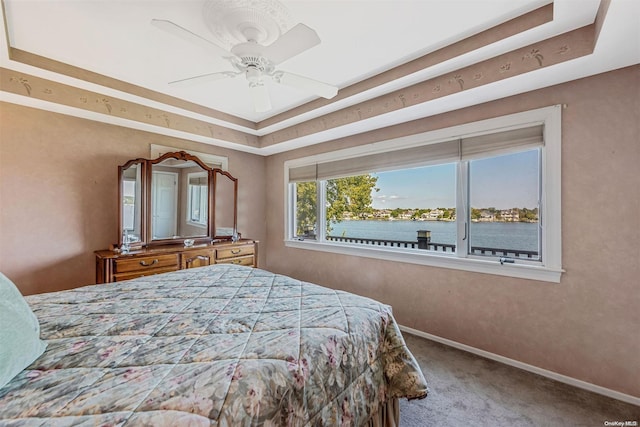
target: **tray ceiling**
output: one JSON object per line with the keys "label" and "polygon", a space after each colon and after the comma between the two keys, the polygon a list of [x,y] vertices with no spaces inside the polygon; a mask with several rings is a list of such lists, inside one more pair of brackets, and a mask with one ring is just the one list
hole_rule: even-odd
{"label": "tray ceiling", "polygon": [[207,25],[204,1],[168,1],[130,0],[125,2],[56,0],[50,1],[4,0],[3,5],[3,27],[0,54],[2,73],[0,100],[17,103],[262,154],[268,154],[415,119],[623,67],[640,63],[640,3],[633,0],[557,0],[552,3],[537,0],[307,1],[283,1],[294,24],[300,22],[316,30],[322,43],[280,64],[281,69],[335,85],[341,90],[334,99],[317,98],[297,89],[267,81],[273,109],[257,114],[250,100],[245,78],[220,80],[186,87],[170,86],[169,81],[217,71],[233,71],[231,64],[217,54],[152,26],[151,19],[169,19],[206,39],[215,40]]}

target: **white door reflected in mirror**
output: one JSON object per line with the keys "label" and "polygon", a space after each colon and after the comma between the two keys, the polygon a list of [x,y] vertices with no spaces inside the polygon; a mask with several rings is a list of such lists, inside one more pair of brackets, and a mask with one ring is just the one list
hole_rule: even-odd
{"label": "white door reflected in mirror", "polygon": [[153,171],[152,203],[153,209],[152,227],[153,239],[171,238],[176,235],[177,227],[177,173],[167,172]]}

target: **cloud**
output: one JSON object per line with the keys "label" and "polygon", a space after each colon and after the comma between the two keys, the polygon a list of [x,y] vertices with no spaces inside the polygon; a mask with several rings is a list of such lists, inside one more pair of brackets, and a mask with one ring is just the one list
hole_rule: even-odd
{"label": "cloud", "polygon": [[384,203],[387,201],[401,200],[408,199],[408,197],[402,196],[395,194],[390,195],[386,195],[382,194],[384,195],[377,195],[373,196],[373,199],[382,203]]}

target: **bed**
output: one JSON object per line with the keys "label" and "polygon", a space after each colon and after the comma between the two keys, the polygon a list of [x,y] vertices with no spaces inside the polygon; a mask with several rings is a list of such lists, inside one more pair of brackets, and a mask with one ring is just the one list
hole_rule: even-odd
{"label": "bed", "polygon": [[41,337],[47,347],[43,354],[0,389],[0,426],[102,425],[277,426],[394,425],[398,420],[398,398],[423,398],[428,394],[424,376],[404,342],[389,306],[362,297],[254,268],[222,264],[167,273],[120,282],[25,297],[39,324]]}

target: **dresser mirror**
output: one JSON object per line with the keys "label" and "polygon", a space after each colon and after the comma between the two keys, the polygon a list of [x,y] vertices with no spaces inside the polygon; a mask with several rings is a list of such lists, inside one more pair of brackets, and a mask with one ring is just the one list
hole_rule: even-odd
{"label": "dresser mirror", "polygon": [[218,169],[214,170],[215,195],[214,199],[215,223],[216,225],[214,238],[219,239],[232,239],[237,232],[236,228],[237,220],[237,179],[232,176],[228,173]]}
{"label": "dresser mirror", "polygon": [[197,157],[182,151],[167,153],[154,160],[140,159],[132,160],[119,168],[120,195],[119,207],[120,211],[119,220],[119,248],[125,252],[136,247],[174,244],[188,244],[209,242],[214,239],[232,240],[237,224],[237,179],[225,171],[208,167]]}
{"label": "dresser mirror", "polygon": [[122,247],[123,243],[127,246],[141,246],[144,244],[143,219],[143,186],[144,168],[146,163],[146,159],[136,159],[128,162],[124,165],[119,167],[119,224],[120,235],[119,236],[119,246]]}

